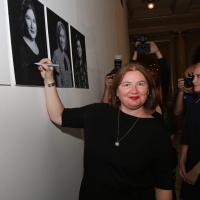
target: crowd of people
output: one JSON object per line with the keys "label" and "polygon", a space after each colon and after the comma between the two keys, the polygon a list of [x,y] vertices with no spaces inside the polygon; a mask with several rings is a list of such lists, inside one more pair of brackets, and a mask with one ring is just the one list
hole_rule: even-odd
{"label": "crowd of people", "polygon": [[[166,60],[155,43],[150,40],[150,54],[155,54],[160,69],[158,74],[148,70],[145,65],[138,62],[138,55],[137,48],[135,48],[131,61],[119,68],[114,68],[105,76],[105,84],[101,102],[88,105],[78,108],[65,108],[58,94],[57,87],[73,87],[70,61],[66,51],[68,41],[66,35],[65,27],[61,21],[57,21],[57,48],[53,54],[52,61],[47,58],[41,59],[44,55],[35,40],[38,34],[38,21],[34,5],[31,0],[22,0],[20,20],[22,36],[19,48],[19,61],[18,66],[15,70],[17,84],[44,86],[47,110],[50,118],[54,123],[60,126],[84,129],[84,172],[80,188],[79,199],[104,200],[178,200],[175,190],[176,174],[178,163],[178,154],[173,144],[173,140],[176,133],[174,119],[184,117],[184,128],[180,142],[182,146],[180,154],[179,171],[182,181],[180,195],[181,200],[200,200],[200,84],[200,63],[194,64],[185,69],[184,78],[177,79],[177,86],[178,90],[171,107],[167,104],[170,82],[170,71]],[[89,88],[86,60],[83,53],[84,47],[79,34],[75,35],[75,45],[74,80],[76,88]],[[54,68],[46,64],[53,63],[60,65]],[[37,68],[34,64],[38,60],[42,65]],[[136,41],[135,47],[141,43]]]}
{"label": "crowd of people", "polygon": [[[192,65],[185,70],[185,78],[178,79],[178,91],[174,101],[173,110],[167,105],[167,98],[170,80],[170,72],[166,60],[154,42],[150,42],[150,53],[155,53],[159,64],[160,70],[160,74],[150,73],[145,66],[137,61],[137,52],[135,51],[131,62],[122,66],[118,69],[113,69],[105,78],[105,86],[101,102],[88,105],[78,108],[65,108],[57,92],[54,75],[54,68],[46,65],[53,62],[46,58],[39,61],[43,64],[38,67],[44,81],[47,110],[50,118],[56,124],[64,127],[83,128],[85,136],[84,157],[84,172],[79,195],[79,199],[107,199],[126,200],[133,199],[142,200],[146,199],[151,200],[176,200],[175,186],[176,176],[175,172],[178,162],[178,155],[176,150],[173,146],[173,139],[176,132],[174,128],[174,117],[184,115],[185,121],[184,130],[181,138],[182,150],[180,156],[180,167],[179,172],[182,178],[182,182],[180,194],[181,200],[200,200],[200,150],[199,146],[200,142],[200,126],[199,122],[200,112],[200,64]],[[190,85],[186,84],[189,78]]]}

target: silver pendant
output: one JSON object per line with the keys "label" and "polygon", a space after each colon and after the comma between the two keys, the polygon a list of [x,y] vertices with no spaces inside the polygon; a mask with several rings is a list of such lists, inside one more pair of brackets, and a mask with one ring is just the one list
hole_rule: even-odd
{"label": "silver pendant", "polygon": [[115,146],[119,146],[119,142],[115,142]]}

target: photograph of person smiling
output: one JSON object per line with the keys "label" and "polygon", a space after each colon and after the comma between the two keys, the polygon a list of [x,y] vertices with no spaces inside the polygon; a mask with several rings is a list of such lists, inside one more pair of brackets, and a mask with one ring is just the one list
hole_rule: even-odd
{"label": "photograph of person smiling", "polygon": [[71,87],[73,86],[72,81],[72,77],[71,66],[69,58],[67,54],[66,55],[67,43],[66,30],[64,24],[60,21],[58,21],[57,24],[56,32],[57,42],[58,48],[54,51],[52,60],[54,64],[59,64],[59,67],[56,67],[55,70],[56,70],[55,75],[56,83],[58,87]]}
{"label": "photograph of person smiling", "polygon": [[[43,86],[44,84],[42,78],[38,72],[37,67],[34,63],[43,58],[47,56],[47,50],[45,29],[44,10],[44,5],[39,2],[35,0],[23,0],[21,1],[8,1],[10,24],[11,36],[13,55],[14,64],[16,83],[18,85],[24,85]],[[40,48],[38,44],[41,44]]]}
{"label": "photograph of person smiling", "polygon": [[47,20],[48,28],[49,40],[50,52],[52,60],[53,63],[58,65],[60,65],[55,67],[54,74],[57,88],[58,87],[65,88],[69,88],[73,87],[74,83],[73,84],[73,79],[71,59],[71,50],[70,43],[69,30],[69,26],[68,22],[52,11],[51,9],[47,8]]}

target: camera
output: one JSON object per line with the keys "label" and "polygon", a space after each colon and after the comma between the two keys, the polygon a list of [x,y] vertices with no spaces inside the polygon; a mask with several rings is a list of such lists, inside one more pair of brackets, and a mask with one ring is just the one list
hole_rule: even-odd
{"label": "camera", "polygon": [[194,76],[192,72],[190,73],[188,73],[188,77],[186,78],[184,78],[184,86],[185,88],[189,88],[193,87],[193,82],[192,82],[194,78]]}
{"label": "camera", "polygon": [[147,36],[142,34],[142,35],[139,36],[141,37],[136,38],[136,42],[140,42],[141,43],[136,46],[136,51],[137,49],[138,54],[142,54],[149,53],[151,49],[150,48],[150,44],[145,42],[149,41],[148,40]]}
{"label": "camera", "polygon": [[117,70],[121,67],[122,63],[122,56],[120,55],[115,55],[114,58],[114,69],[118,69]]}
{"label": "camera", "polygon": [[122,56],[120,55],[115,55],[114,58],[114,69],[110,70],[112,71],[105,76],[108,76],[113,75],[109,78],[113,79],[114,77],[113,73],[114,74],[116,74],[116,73],[122,65]]}

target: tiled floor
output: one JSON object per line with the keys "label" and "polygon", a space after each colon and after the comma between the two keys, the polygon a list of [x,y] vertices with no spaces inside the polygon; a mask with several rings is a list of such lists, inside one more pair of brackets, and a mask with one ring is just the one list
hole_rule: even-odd
{"label": "tiled floor", "polygon": [[[179,174],[179,163],[176,169],[176,186],[175,184],[176,192],[177,200],[180,200],[179,195],[181,182],[181,178]],[[179,153],[178,157],[180,160],[181,147],[180,142],[181,134],[177,134],[179,133],[175,134],[174,140],[173,144],[174,142],[174,145],[178,152]]]}

